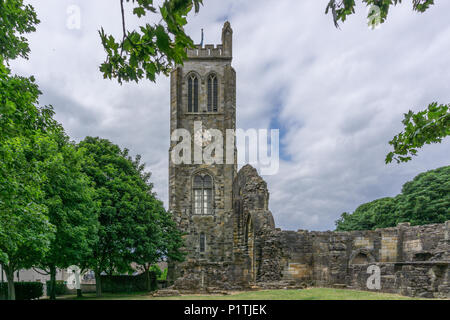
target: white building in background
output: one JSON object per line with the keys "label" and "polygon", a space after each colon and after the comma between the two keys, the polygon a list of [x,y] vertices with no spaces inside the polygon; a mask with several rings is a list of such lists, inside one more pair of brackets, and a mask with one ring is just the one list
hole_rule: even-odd
{"label": "white building in background", "polygon": [[[14,282],[39,282],[43,283],[44,287],[44,295],[46,295],[46,284],[50,279],[50,275],[39,269],[29,269],[25,270],[21,270],[14,273]],[[95,292],[95,276],[93,271],[89,271],[84,273],[83,273],[80,279],[83,292]],[[70,277],[71,274],[68,269],[57,269],[56,278],[57,281],[65,281],[68,285],[67,281],[75,281],[74,277]],[[3,270],[0,264],[0,281],[7,282],[6,274]],[[157,264],[162,271],[168,267],[166,262],[160,262]],[[134,272],[137,274],[141,272]]]}
{"label": "white building in background", "polygon": [[[46,284],[50,279],[50,275],[39,269],[29,269],[25,270],[21,270],[14,273],[14,282],[39,282],[43,283],[44,287],[44,295],[46,295]],[[95,278],[93,272],[88,271],[81,278],[81,283],[86,291],[87,288],[90,291],[95,288]],[[67,283],[71,274],[67,269],[57,269],[56,276],[56,281],[64,281]],[[2,268],[0,264],[0,281],[7,282],[6,275]]]}
{"label": "white building in background", "polygon": [[[26,270],[21,270],[14,273],[14,282],[43,282],[45,285],[45,282],[50,280],[50,275],[45,274],[42,270],[36,269],[37,270],[31,269]],[[65,270],[61,270],[57,269],[56,280],[66,281],[69,275]],[[3,273],[2,278],[4,282],[7,282],[6,275],[7,274]],[[1,273],[3,271],[0,266]]]}

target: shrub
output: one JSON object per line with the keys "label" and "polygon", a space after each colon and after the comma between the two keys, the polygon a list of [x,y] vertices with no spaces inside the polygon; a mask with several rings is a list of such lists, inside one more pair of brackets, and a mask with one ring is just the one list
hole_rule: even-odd
{"label": "shrub", "polygon": [[165,268],[161,275],[157,277],[157,280],[161,281],[165,281],[167,280],[168,268]]}
{"label": "shrub", "polygon": [[150,272],[151,272],[155,275],[157,279],[161,276],[162,272],[158,265],[155,264],[150,267]]}
{"label": "shrub", "polygon": [[7,298],[7,283],[1,282],[0,283],[0,300],[6,300]]}
{"label": "shrub", "polygon": [[[122,293],[139,292],[143,292],[147,291],[147,275],[144,273],[137,275],[118,275],[114,276],[104,275],[101,276],[102,291],[106,293]],[[151,290],[156,290],[157,288],[156,277],[154,273],[150,271],[151,286]]]}
{"label": "shrub", "polygon": [[[26,300],[39,299],[43,294],[43,283],[39,282],[14,282],[15,290],[16,300]],[[7,299],[8,285],[7,283],[0,283],[0,298]]]}

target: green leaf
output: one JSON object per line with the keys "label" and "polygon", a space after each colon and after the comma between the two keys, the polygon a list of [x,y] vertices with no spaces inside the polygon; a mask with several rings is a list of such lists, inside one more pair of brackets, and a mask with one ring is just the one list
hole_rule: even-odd
{"label": "green leaf", "polygon": [[133,14],[137,15],[140,19],[141,17],[146,15],[146,11],[145,10],[143,7],[137,7],[133,9]]}

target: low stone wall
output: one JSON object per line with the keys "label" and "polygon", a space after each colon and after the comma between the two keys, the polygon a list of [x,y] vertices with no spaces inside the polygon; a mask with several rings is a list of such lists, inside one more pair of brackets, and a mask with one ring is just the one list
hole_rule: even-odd
{"label": "low stone wall", "polygon": [[[450,297],[449,275],[450,271],[448,262],[405,262],[403,263],[378,263],[372,264],[379,267],[381,271],[381,276],[380,291],[384,292],[401,294],[409,296],[413,296],[429,298],[446,298]],[[370,275],[367,271],[369,265],[354,265],[349,268],[349,287],[357,289],[375,291],[376,289],[370,290],[367,286],[367,281]]]}
{"label": "low stone wall", "polygon": [[189,270],[189,272],[182,272],[179,278],[174,283],[173,289],[175,288],[181,292],[186,293],[206,292],[212,290],[242,290],[250,288],[250,281],[248,277],[245,277],[246,271],[244,267],[246,263],[216,262],[210,262],[206,261],[188,261],[183,264],[184,270]]}
{"label": "low stone wall", "polygon": [[436,224],[412,227],[405,223],[393,228],[379,229],[371,231],[336,232],[282,231],[276,228],[265,243],[275,247],[270,250],[264,244],[264,251],[272,253],[264,258],[270,261],[279,261],[281,271],[278,276],[272,266],[266,266],[263,262],[257,276],[257,281],[295,280],[297,283],[308,282],[318,286],[338,286],[364,290],[371,290],[367,285],[367,279],[372,273],[368,273],[368,267],[374,265],[380,267],[381,287],[379,291],[397,293],[411,296],[432,297],[450,297],[449,266],[450,245],[449,236],[450,221],[443,224]]}
{"label": "low stone wall", "polygon": [[[407,223],[401,223],[396,227],[365,231],[339,232],[319,232],[302,230],[294,231],[283,231],[274,227],[274,220],[268,208],[269,194],[266,184],[253,167],[247,165],[240,170],[235,180],[233,192],[235,223],[235,238],[234,263],[242,268],[260,287],[312,285],[334,287],[346,287],[363,290],[377,290],[414,296],[433,297],[449,297],[449,286],[448,265],[450,261],[450,220],[443,224],[434,224],[419,226],[411,226]],[[369,266],[377,266],[380,273],[380,289],[370,289],[366,283],[374,270],[369,270]]]}

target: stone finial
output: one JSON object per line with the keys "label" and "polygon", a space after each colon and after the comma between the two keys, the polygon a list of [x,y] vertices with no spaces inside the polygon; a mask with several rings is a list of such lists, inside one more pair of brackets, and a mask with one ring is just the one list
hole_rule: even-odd
{"label": "stone finial", "polygon": [[233,31],[231,27],[230,21],[226,21],[223,27],[222,32],[222,38],[223,54],[226,56],[232,56],[232,39]]}

